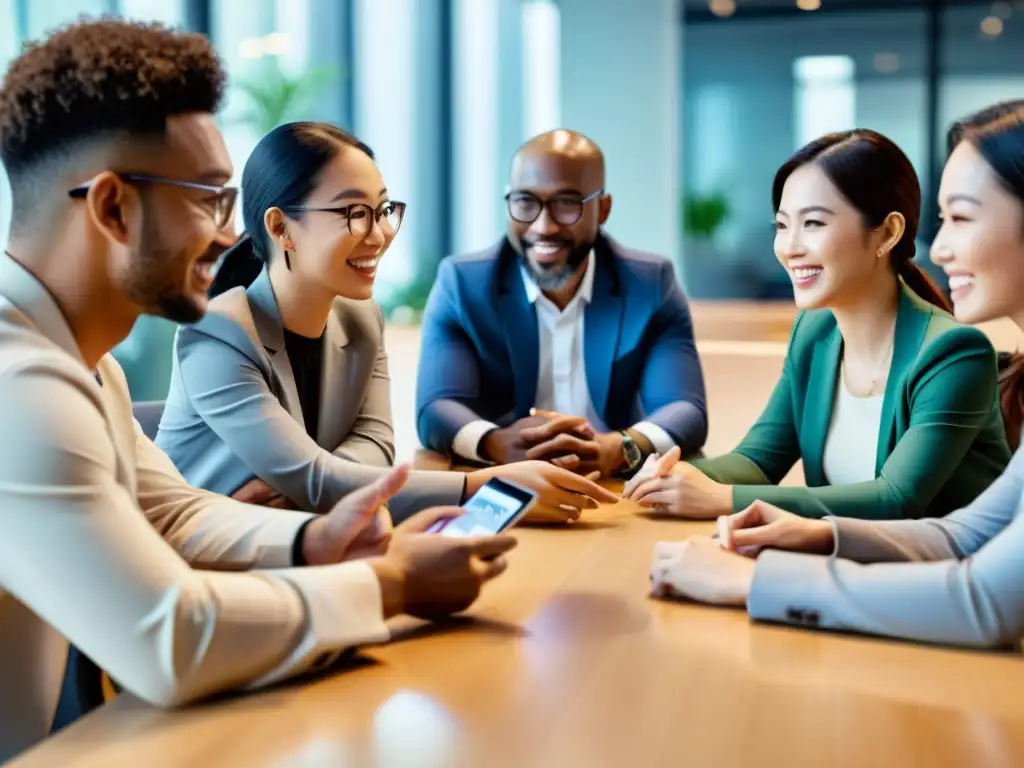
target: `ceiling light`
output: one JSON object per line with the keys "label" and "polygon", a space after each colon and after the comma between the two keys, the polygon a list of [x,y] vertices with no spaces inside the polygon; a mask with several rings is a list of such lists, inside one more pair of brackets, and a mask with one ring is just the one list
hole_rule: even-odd
{"label": "ceiling light", "polygon": [[736,10],[735,0],[709,0],[709,10],[715,15],[723,18],[731,16]]}
{"label": "ceiling light", "polygon": [[796,0],[796,4],[799,9],[805,11],[813,11],[818,10],[821,6],[821,0]]}
{"label": "ceiling light", "polygon": [[898,54],[888,52],[880,52],[874,58],[874,67],[877,72],[884,74],[891,74],[899,71],[900,63]]}
{"label": "ceiling light", "polygon": [[982,20],[980,27],[981,32],[985,35],[991,37],[998,37],[1003,31],[1004,26],[1002,20],[994,16],[988,16]]}

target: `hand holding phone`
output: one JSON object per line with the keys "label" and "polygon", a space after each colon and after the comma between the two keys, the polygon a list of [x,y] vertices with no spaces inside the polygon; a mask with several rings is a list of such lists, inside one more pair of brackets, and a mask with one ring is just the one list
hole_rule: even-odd
{"label": "hand holding phone", "polygon": [[475,493],[463,506],[464,514],[458,517],[440,520],[427,530],[431,533],[440,533],[445,536],[460,537],[491,536],[509,529],[525,516],[538,497],[536,492],[493,477]]}

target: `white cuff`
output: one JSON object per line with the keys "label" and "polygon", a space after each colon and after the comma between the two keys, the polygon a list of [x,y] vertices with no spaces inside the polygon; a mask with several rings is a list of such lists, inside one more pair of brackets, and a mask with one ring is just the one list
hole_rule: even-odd
{"label": "white cuff", "polygon": [[452,448],[453,452],[460,457],[483,463],[490,463],[481,457],[479,451],[481,441],[488,432],[498,428],[498,426],[486,420],[476,420],[462,427],[455,436]]}
{"label": "white cuff", "polygon": [[676,444],[674,440],[663,428],[652,422],[648,421],[643,421],[633,425],[632,429],[644,435],[652,444],[656,452],[660,454],[665,454]]}
{"label": "white cuff", "polygon": [[305,605],[307,620],[305,633],[294,649],[282,663],[248,685],[248,689],[263,687],[305,672],[330,666],[346,649],[360,645],[388,642],[390,633],[384,621],[380,584],[371,566],[365,562],[346,563],[263,572],[266,576],[287,582],[297,590]]}

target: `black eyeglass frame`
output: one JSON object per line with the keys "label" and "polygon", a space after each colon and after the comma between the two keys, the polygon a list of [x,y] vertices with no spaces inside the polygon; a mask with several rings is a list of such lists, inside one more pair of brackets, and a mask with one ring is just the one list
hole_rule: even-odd
{"label": "black eyeglass frame", "polygon": [[[532,224],[539,218],[546,208],[553,221],[563,226],[573,226],[582,219],[585,205],[590,202],[605,195],[605,189],[601,188],[583,197],[578,201],[579,207],[579,213],[573,221],[560,221],[554,214],[550,207],[551,200],[558,199],[568,200],[568,196],[557,194],[546,200],[542,199],[534,193],[521,190],[510,190],[504,197],[508,214],[514,221],[524,224]],[[528,197],[536,201],[539,207],[536,215],[529,220],[518,218],[513,214],[511,199],[514,195]]]}
{"label": "black eyeglass frame", "polygon": [[[117,175],[123,180],[128,182],[161,184],[202,191],[220,195],[220,199],[227,200],[225,211],[214,218],[218,229],[224,228],[230,220],[238,197],[239,188],[232,186],[220,186],[141,174],[127,173]],[[76,199],[84,198],[87,194],[91,184],[83,184],[68,191],[69,196]]]}
{"label": "black eyeglass frame", "polygon": [[400,212],[398,224],[394,229],[392,234],[396,235],[402,225],[407,208],[407,203],[389,200],[382,203],[375,208],[366,203],[351,203],[343,206],[333,207],[297,206],[281,206],[281,210],[286,213],[326,212],[345,216],[349,234],[353,237],[359,239],[365,239],[372,229],[372,223],[365,233],[357,233],[353,231],[352,226],[353,218],[350,213],[355,209],[364,209],[370,212],[374,222],[379,223],[383,215],[383,211],[386,206],[392,206]]}

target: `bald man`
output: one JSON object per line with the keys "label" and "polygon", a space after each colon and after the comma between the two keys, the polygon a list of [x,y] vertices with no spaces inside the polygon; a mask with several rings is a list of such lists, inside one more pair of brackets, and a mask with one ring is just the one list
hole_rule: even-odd
{"label": "bald man", "polygon": [[[519,149],[512,162],[507,202],[507,236],[483,252],[444,259],[425,311],[417,394],[417,426],[423,445],[468,461],[501,464],[532,458],[545,459],[582,473],[600,472],[604,476],[629,475],[653,452],[663,453],[678,445],[685,456],[697,453],[706,439],[707,423],[703,379],[687,303],[666,257],[626,249],[601,230],[612,210],[612,198],[605,188],[604,156],[594,142],[577,132],[558,130],[536,136]],[[651,201],[658,206],[676,201]]]}

